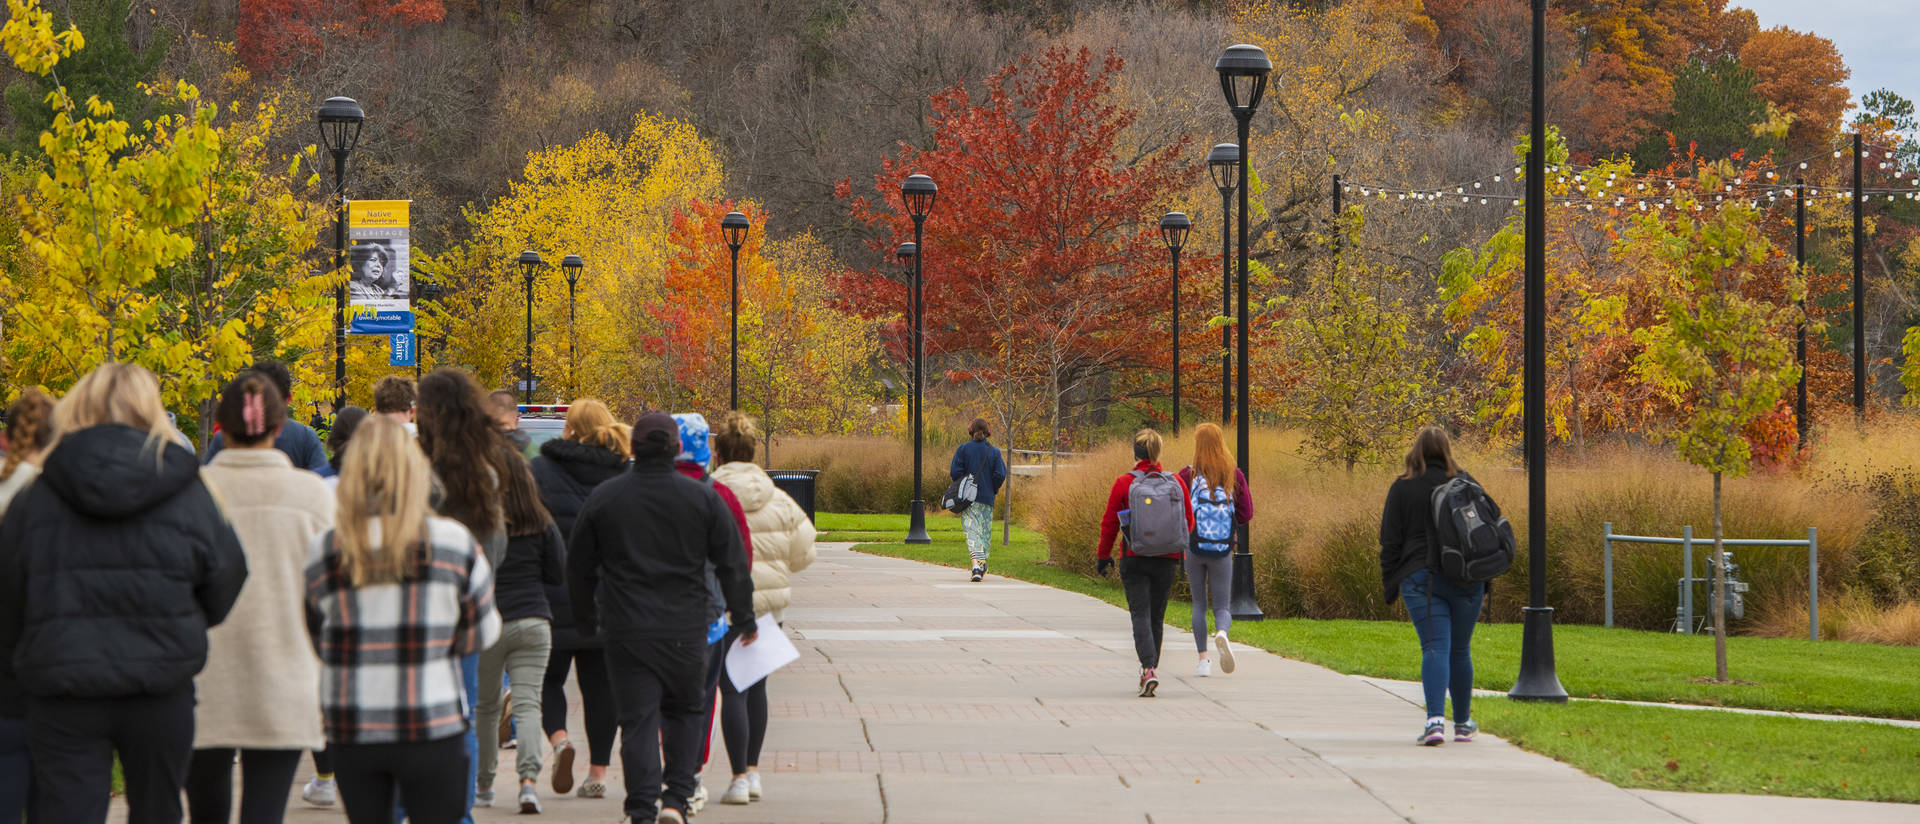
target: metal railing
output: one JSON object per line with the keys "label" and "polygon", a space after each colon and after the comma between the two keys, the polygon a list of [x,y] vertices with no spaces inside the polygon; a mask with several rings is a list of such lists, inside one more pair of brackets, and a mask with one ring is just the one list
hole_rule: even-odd
{"label": "metal railing", "polygon": [[[1632,543],[1662,545],[1677,545],[1683,547],[1683,581],[1693,580],[1693,547],[1698,543],[1711,547],[1712,539],[1696,540],[1690,525],[1683,528],[1683,537],[1675,538],[1614,534],[1611,522],[1605,522],[1604,530],[1605,627],[1614,627],[1614,598],[1613,547],[1615,543]],[[1818,549],[1817,528],[1809,527],[1806,540],[1780,539],[1723,539],[1722,544],[1729,547],[1805,547],[1808,551],[1809,592],[1809,631],[1811,640],[1820,641],[1818,610]],[[1694,606],[1691,585],[1683,587],[1679,606],[1681,624],[1684,632],[1692,633]]]}

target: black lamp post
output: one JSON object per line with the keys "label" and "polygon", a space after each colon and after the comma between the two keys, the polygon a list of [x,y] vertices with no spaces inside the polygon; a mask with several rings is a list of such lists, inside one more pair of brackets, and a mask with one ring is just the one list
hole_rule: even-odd
{"label": "black lamp post", "polygon": [[[917,327],[917,315],[919,311],[912,292],[913,273],[918,253],[918,245],[913,242],[903,242],[897,246],[895,253],[897,259],[902,267],[909,286],[907,308],[909,346],[912,347],[913,329]],[[913,420],[917,413],[917,399],[910,389],[907,395],[907,413],[909,420]],[[917,369],[916,365],[908,367],[910,372]]]}
{"label": "black lamp post", "polygon": [[738,366],[739,354],[738,323],[739,305],[738,282],[738,261],[740,249],[744,243],[749,226],[749,222],[744,214],[734,211],[723,216],[721,225],[725,239],[731,253],[731,275],[730,292],[731,314],[730,349],[731,358],[730,375],[730,409],[735,410],[739,409],[738,386]]}
{"label": "black lamp post", "polygon": [[910,527],[904,543],[913,544],[927,544],[931,542],[926,530],[922,483],[922,422],[923,399],[922,361],[924,352],[923,271],[924,256],[917,252],[923,244],[924,222],[936,199],[937,187],[931,178],[922,174],[914,174],[905,179],[901,186],[902,197],[914,224],[914,270],[912,287],[914,310],[912,322],[913,372],[912,436],[914,449],[913,480],[914,493],[910,506]]}
{"label": "black lamp post", "polygon": [[[337,208],[335,236],[335,272],[345,266],[346,226],[347,219],[346,174],[347,160],[356,147],[365,117],[362,108],[352,98],[332,97],[323,102],[315,114],[324,146],[332,157],[334,166],[334,184],[332,192]],[[343,282],[336,290],[336,311],[334,321],[335,365],[335,411],[346,406],[346,350],[347,328],[346,322],[348,287]]]}
{"label": "black lamp post", "polygon": [[568,381],[569,401],[578,394],[575,353],[575,298],[577,283],[584,266],[584,260],[577,254],[569,254],[562,260],[562,265],[568,287],[569,309],[568,342]]}
{"label": "black lamp post", "polygon": [[525,359],[523,392],[523,403],[532,404],[531,392],[533,385],[532,351],[533,337],[532,325],[533,303],[533,288],[539,269],[545,265],[537,251],[527,250],[520,253],[517,261],[522,268],[526,292]]}
{"label": "black lamp post", "polygon": [[[416,266],[410,266],[410,271],[413,276],[411,282],[417,293],[419,299],[423,301],[438,301],[443,293],[442,287],[437,283],[422,279],[429,276],[427,272]],[[421,378],[422,364],[420,340],[416,337],[414,344],[414,359],[415,377],[416,383]]]}
{"label": "black lamp post", "polygon": [[1528,479],[1529,605],[1524,611],[1520,672],[1509,696],[1517,700],[1565,702],[1568,698],[1555,673],[1552,627],[1553,610],[1546,606],[1545,557],[1546,492],[1545,487],[1545,284],[1545,156],[1547,143],[1545,109],[1545,16],[1547,0],[1532,0],[1531,133],[1526,169],[1524,236],[1525,242],[1525,289],[1523,381],[1523,436]]}
{"label": "black lamp post", "polygon": [[[1233,282],[1232,228],[1233,212],[1232,197],[1238,185],[1237,171],[1240,160],[1240,148],[1237,144],[1224,143],[1213,146],[1206,160],[1210,175],[1221,196],[1223,216],[1221,243],[1223,265],[1222,280],[1222,316],[1232,318]],[[1232,323],[1222,326],[1221,379],[1221,422],[1224,426],[1232,420],[1231,407],[1233,397],[1231,368],[1233,339]]]}
{"label": "black lamp post", "polygon": [[[1237,421],[1237,463],[1242,474],[1249,476],[1250,429],[1249,318],[1249,149],[1251,122],[1266,88],[1272,66],[1263,49],[1248,43],[1228,47],[1215,63],[1222,90],[1238,128],[1240,162],[1238,168],[1239,207],[1238,212]],[[1234,561],[1231,612],[1235,620],[1259,620],[1265,617],[1253,595],[1253,580],[1248,527],[1242,524],[1238,529]]]}
{"label": "black lamp post", "polygon": [[1191,222],[1185,214],[1180,212],[1168,212],[1159,223],[1162,238],[1171,254],[1172,264],[1172,391],[1171,399],[1172,433],[1177,437],[1180,429],[1181,401],[1180,320],[1180,294],[1179,263],[1180,253],[1191,230]]}

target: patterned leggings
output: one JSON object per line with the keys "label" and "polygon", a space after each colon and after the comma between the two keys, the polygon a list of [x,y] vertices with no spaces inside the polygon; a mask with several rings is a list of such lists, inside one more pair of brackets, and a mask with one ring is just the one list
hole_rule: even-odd
{"label": "patterned leggings", "polygon": [[976,503],[970,505],[962,514],[962,521],[968,550],[971,560],[976,563],[985,563],[990,553],[993,510],[992,504]]}

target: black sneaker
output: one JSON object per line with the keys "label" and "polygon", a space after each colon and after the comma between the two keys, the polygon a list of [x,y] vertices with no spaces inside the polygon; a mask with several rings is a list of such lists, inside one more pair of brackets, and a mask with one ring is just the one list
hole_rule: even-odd
{"label": "black sneaker", "polygon": [[985,574],[985,565],[980,563],[975,563],[972,568],[970,578],[971,582],[981,582]]}

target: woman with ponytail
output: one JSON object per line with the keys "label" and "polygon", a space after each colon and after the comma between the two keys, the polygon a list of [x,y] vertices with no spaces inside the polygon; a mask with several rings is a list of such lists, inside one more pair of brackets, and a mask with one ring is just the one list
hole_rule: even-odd
{"label": "woman with ponytail", "polygon": [[226,445],[201,472],[205,480],[222,501],[240,539],[250,573],[229,621],[209,631],[208,663],[194,681],[201,708],[185,790],[192,822],[227,822],[231,820],[233,760],[238,750],[241,768],[240,824],[279,824],[303,751],[324,743],[318,712],[320,665],[307,641],[304,608],[306,562],[311,543],[334,524],[335,500],[326,483],[314,473],[297,468],[274,444],[286,420],[287,408],[274,383],[265,375],[248,371],[235,379],[222,392],[216,412]]}

